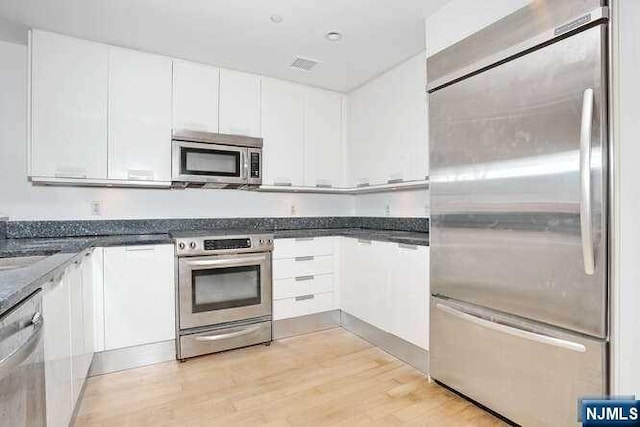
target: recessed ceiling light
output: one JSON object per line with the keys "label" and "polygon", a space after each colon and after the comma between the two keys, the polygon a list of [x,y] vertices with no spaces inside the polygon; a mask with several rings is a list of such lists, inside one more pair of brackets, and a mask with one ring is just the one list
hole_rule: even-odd
{"label": "recessed ceiling light", "polygon": [[326,34],[326,38],[330,41],[338,41],[342,39],[342,37],[343,37],[341,33],[337,31],[331,31]]}
{"label": "recessed ceiling light", "polygon": [[270,18],[270,20],[274,23],[281,23],[283,21],[283,17],[280,15],[272,15]]}

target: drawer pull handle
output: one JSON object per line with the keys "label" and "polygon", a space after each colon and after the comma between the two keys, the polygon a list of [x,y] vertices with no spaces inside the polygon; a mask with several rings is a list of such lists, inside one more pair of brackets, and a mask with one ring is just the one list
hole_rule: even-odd
{"label": "drawer pull handle", "polygon": [[125,247],[125,251],[130,252],[149,251],[154,251],[155,249],[154,245],[146,245],[144,246],[127,246]]}
{"label": "drawer pull handle", "polygon": [[250,334],[257,332],[260,328],[260,326],[256,326],[232,332],[219,334],[213,334],[205,336],[201,336],[195,337],[195,341],[218,341],[220,340],[234,338]]}
{"label": "drawer pull handle", "polygon": [[303,256],[299,257],[295,257],[295,261],[297,262],[306,261],[313,261],[315,258],[315,256]]}
{"label": "drawer pull handle", "polygon": [[299,242],[306,241],[313,241],[314,239],[314,237],[302,237],[298,238],[295,238],[295,241]]}
{"label": "drawer pull handle", "polygon": [[370,245],[372,244],[372,242],[371,240],[363,239],[358,239],[357,241],[359,244]]}
{"label": "drawer pull handle", "polygon": [[307,300],[314,299],[315,296],[312,294],[308,295],[306,295],[295,297],[295,301],[302,301]]}
{"label": "drawer pull handle", "polygon": [[305,276],[301,276],[295,277],[295,281],[299,282],[302,281],[307,281],[314,280],[315,276],[313,275],[309,275]]}
{"label": "drawer pull handle", "polygon": [[283,181],[275,181],[274,184],[274,186],[291,187],[292,185],[292,183],[291,182]]}
{"label": "drawer pull handle", "polygon": [[399,248],[413,250],[417,250],[417,245],[409,244],[399,243],[398,246]]}

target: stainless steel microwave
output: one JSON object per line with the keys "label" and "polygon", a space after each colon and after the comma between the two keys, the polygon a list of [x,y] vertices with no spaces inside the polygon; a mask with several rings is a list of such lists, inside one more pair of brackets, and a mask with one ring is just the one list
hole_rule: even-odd
{"label": "stainless steel microwave", "polygon": [[262,184],[262,151],[263,139],[259,138],[194,131],[180,130],[172,132],[172,180],[175,186],[187,186],[192,185],[210,188],[253,188]]}

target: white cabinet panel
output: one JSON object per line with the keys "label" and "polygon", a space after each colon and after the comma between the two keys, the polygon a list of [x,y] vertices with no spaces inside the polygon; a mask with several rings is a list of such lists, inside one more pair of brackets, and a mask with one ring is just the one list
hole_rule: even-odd
{"label": "white cabinet panel", "polygon": [[108,74],[108,47],[46,32],[34,30],[32,34],[31,117],[31,175],[39,177],[58,177],[103,179],[107,177],[107,108]]}
{"label": "white cabinet panel", "polygon": [[111,247],[104,249],[104,294],[105,316],[105,350],[120,348],[168,340],[175,338],[175,298],[174,275],[174,245],[148,245],[146,246]]}
{"label": "white cabinet panel", "polygon": [[332,255],[334,252],[334,237],[327,237],[301,238],[282,238],[275,239],[274,244],[273,259],[293,258],[303,256],[313,256]]}
{"label": "white cabinet panel", "polygon": [[171,59],[118,48],[110,48],[109,95],[109,170],[108,179],[134,180],[171,181]]}
{"label": "white cabinet panel", "polygon": [[95,295],[97,286],[96,279],[96,270],[102,271],[97,264],[101,261],[101,257],[98,257],[97,249],[93,249],[83,260],[81,264],[82,296],[83,336],[83,348],[81,361],[82,365],[80,369],[83,380],[87,375],[93,357],[95,344]]}
{"label": "white cabinet panel", "polygon": [[183,61],[173,61],[173,128],[216,133],[219,131],[218,113],[220,70],[214,67]]}
{"label": "white cabinet panel", "polygon": [[273,319],[277,320],[296,317],[333,310],[334,306],[333,292],[307,295],[293,298],[275,300],[273,306]]}
{"label": "white cabinet panel", "polygon": [[330,256],[307,256],[288,259],[277,259],[273,261],[273,279],[279,279],[292,278],[312,275],[327,274],[334,272],[334,261],[333,256],[329,255]]}
{"label": "white cabinet panel", "polygon": [[310,88],[306,89],[304,124],[304,186],[328,186],[339,187],[344,185],[344,160],[345,156],[342,138],[342,115],[343,95],[338,93],[319,89]]}
{"label": "white cabinet panel", "polygon": [[71,345],[72,388],[72,397],[74,405],[79,396],[86,373],[83,373],[83,361],[85,332],[84,327],[82,270],[79,261],[67,267],[66,275],[69,283],[70,293],[70,323]]}
{"label": "white cabinet panel", "polygon": [[264,170],[263,183],[268,185],[289,184],[296,186],[303,185],[304,177],[303,171],[304,117],[304,86],[272,79],[262,79],[262,134],[264,141]]}
{"label": "white cabinet panel", "polygon": [[334,274],[322,274],[318,275],[311,275],[297,278],[277,279],[273,281],[273,299],[276,300],[311,294],[317,294],[331,292],[334,290],[333,284],[334,278]]}
{"label": "white cabinet panel", "polygon": [[47,426],[54,427],[68,426],[73,408],[70,319],[70,282],[68,278],[63,276],[61,279],[50,283],[44,288],[43,297],[44,343],[46,398]]}
{"label": "white cabinet panel", "polygon": [[94,352],[104,351],[104,273],[103,248],[96,247],[92,255],[92,265],[93,305],[94,311],[93,316],[94,318],[92,323],[93,327],[93,336]]}
{"label": "white cabinet panel", "polygon": [[219,127],[220,133],[227,134],[234,134],[255,137],[261,137],[260,118],[260,113],[261,81],[260,76],[223,69],[220,72],[219,117]]}
{"label": "white cabinet panel", "polygon": [[388,251],[385,251],[386,244],[382,242],[367,241],[350,238],[343,238],[342,243],[342,260],[341,307],[344,311],[362,320],[390,333],[386,311],[390,303],[389,298],[388,275]]}
{"label": "white cabinet panel", "polygon": [[390,298],[391,303],[389,315],[390,325],[390,332],[424,349],[428,349],[428,330],[429,316],[428,312],[429,290],[428,282],[429,268],[429,258],[428,247],[420,246],[395,245],[391,249],[389,265],[390,272],[389,276],[391,293]]}

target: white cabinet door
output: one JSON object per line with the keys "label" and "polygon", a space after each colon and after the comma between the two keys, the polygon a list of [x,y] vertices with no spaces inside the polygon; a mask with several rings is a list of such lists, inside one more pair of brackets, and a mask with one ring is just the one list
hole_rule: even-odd
{"label": "white cabinet door", "polygon": [[390,273],[389,277],[391,293],[390,298],[391,303],[389,312],[390,332],[422,348],[427,349],[429,316],[428,311],[429,291],[428,272],[429,258],[428,247],[398,244],[391,244],[389,262]]}
{"label": "white cabinet door", "polygon": [[215,133],[219,132],[218,111],[220,70],[214,67],[182,61],[173,61],[173,129],[184,129]]}
{"label": "white cabinet door", "polygon": [[261,81],[260,76],[223,69],[220,72],[219,117],[219,127],[220,133],[257,137],[261,137],[260,116],[260,111]]}
{"label": "white cabinet door", "polygon": [[104,294],[105,316],[105,350],[120,348],[175,339],[175,297],[174,274],[174,247],[168,245],[153,245],[104,248]]}
{"label": "white cabinet door", "polygon": [[344,238],[342,244],[342,263],[341,267],[343,278],[341,286],[341,308],[346,312],[364,321],[384,330],[388,329],[385,315],[385,311],[390,303],[388,299],[388,279],[387,264],[389,260],[384,258],[388,255],[384,243],[380,242],[361,240],[350,238]]}
{"label": "white cabinet door", "polygon": [[95,279],[98,259],[96,253],[96,248],[83,259],[81,264],[82,286],[82,304],[83,326],[83,340],[82,363],[80,371],[83,376],[83,380],[87,376],[94,352],[95,340],[94,341],[95,327],[95,304],[94,302],[96,290],[96,286]]}
{"label": "white cabinet door", "polygon": [[343,95],[338,93],[319,89],[307,88],[305,99],[304,132],[304,186],[328,186],[339,187],[344,184],[344,165],[345,155],[342,137],[342,115]]}
{"label": "white cabinet door", "polygon": [[264,165],[263,184],[268,185],[291,185],[298,186],[303,185],[304,178],[303,171],[304,117],[304,86],[272,79],[264,78],[262,82],[262,131],[264,142]]}
{"label": "white cabinet door", "polygon": [[83,373],[84,365],[83,357],[85,349],[84,342],[85,337],[83,313],[83,295],[82,272],[79,260],[68,267],[66,274],[68,278],[70,297],[70,321],[71,347],[72,387],[72,395],[74,407],[79,396],[86,373]]}
{"label": "white cabinet door", "polygon": [[34,30],[32,34],[31,107],[31,175],[39,177],[55,177],[103,179],[107,177],[107,109],[108,75],[108,46],[101,45],[41,31]]}
{"label": "white cabinet door", "polygon": [[43,294],[44,345],[47,425],[48,427],[68,426],[73,408],[70,319],[70,282],[68,276],[63,276],[61,279],[50,283],[45,286]]}
{"label": "white cabinet door", "polygon": [[108,179],[131,180],[171,181],[171,59],[118,48],[110,48],[109,95],[109,170]]}

